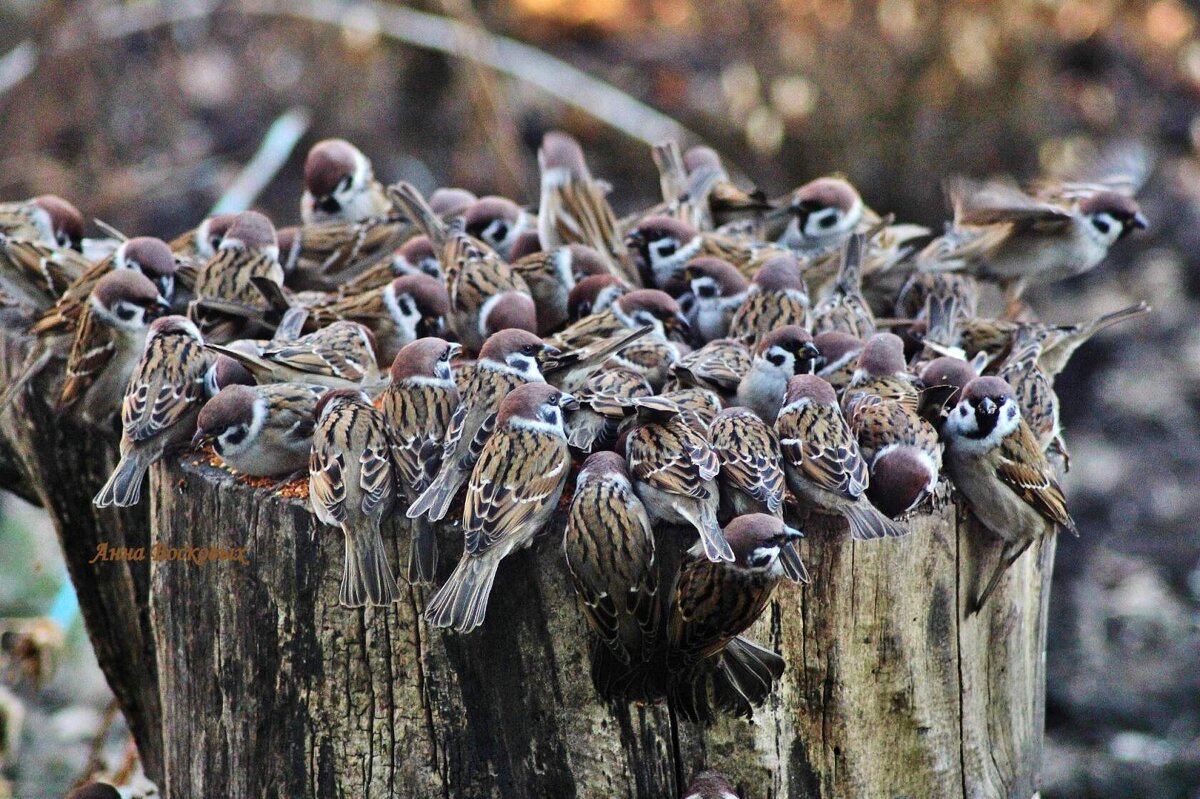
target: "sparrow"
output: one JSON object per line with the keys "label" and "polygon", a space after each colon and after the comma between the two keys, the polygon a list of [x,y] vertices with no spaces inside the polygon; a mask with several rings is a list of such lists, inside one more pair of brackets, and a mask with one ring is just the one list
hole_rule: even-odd
{"label": "sparrow", "polygon": [[705,556],[713,560],[733,560],[733,553],[723,535],[718,522],[719,490],[715,480],[721,464],[702,434],[691,427],[676,403],[659,397],[634,399],[638,422],[626,438],[625,453],[634,481],[634,489],[652,517],[666,523],[691,525],[698,531]]}
{"label": "sparrow", "polygon": [[1038,365],[1043,344],[1032,331],[1024,331],[1015,338],[1011,353],[995,372],[996,376],[1007,382],[1012,389],[1022,418],[1032,431],[1043,453],[1055,452],[1060,458],[1065,472],[1069,470],[1070,458],[1062,435],[1059,401],[1053,387],[1053,379]]}
{"label": "sparrow", "polygon": [[606,263],[598,252],[582,245],[573,244],[535,252],[512,262],[512,269],[526,281],[537,310],[537,325],[539,335],[547,335],[563,326],[569,320],[569,300],[571,293],[582,279],[592,276],[609,276]]}
{"label": "sparrow", "polygon": [[740,799],[732,783],[716,771],[705,771],[696,775],[680,799]]}
{"label": "sparrow", "polygon": [[345,607],[386,606],[399,599],[399,588],[385,556],[380,527],[394,505],[396,476],[387,421],[360,389],[330,389],[319,400],[315,409],[316,419],[309,462],[309,495],[314,513],[319,521],[342,529],[345,539],[345,561],[338,601]]}
{"label": "sparrow", "polygon": [[[707,675],[716,672],[732,682],[733,692],[717,690],[717,703],[743,715],[750,712],[751,706],[764,700],[775,680],[782,676],[784,662],[779,656],[753,645],[753,649],[738,644],[737,652],[756,655],[754,673],[763,674],[765,685],[735,677],[746,670],[732,669],[723,662],[726,648],[762,614],[784,572],[780,554],[785,544],[799,539],[802,535],[778,518],[764,514],[752,514],[732,520],[724,530],[733,558],[713,563],[697,545],[687,553],[678,573],[667,629],[669,682],[668,693],[680,716],[691,721],[705,721],[710,718],[706,693]],[[731,701],[723,699],[722,694],[732,693]]]}
{"label": "sparrow", "polygon": [[[216,395],[222,389],[231,385],[240,385],[255,386],[256,382],[252,374],[243,366],[232,358],[224,355],[217,354],[210,362],[210,366],[205,375],[205,388],[206,396],[210,399]],[[232,342],[229,346],[238,350],[257,355],[260,348],[252,340]]]}
{"label": "sparrow", "polygon": [[687,263],[703,254],[704,240],[698,230],[684,222],[668,216],[651,216],[640,221],[625,237],[625,243],[639,272],[642,284],[664,289],[682,276]]}
{"label": "sparrow", "polygon": [[243,474],[255,477],[283,477],[306,471],[312,448],[316,405],[328,389],[312,383],[273,383],[262,385],[231,384],[221,389],[201,409],[192,441],[193,448],[210,445],[227,466]]}
{"label": "sparrow", "polygon": [[904,354],[904,341],[892,333],[875,333],[865,344],[850,380],[842,394],[842,410],[847,419],[852,419],[855,412],[860,406],[880,402],[898,404],[907,411],[915,414],[919,408],[920,396],[915,377],[909,373]]}
{"label": "sparrow", "polygon": [[215,255],[223,238],[237,217],[237,213],[219,213],[206,218],[195,228],[180,235],[168,242],[169,249],[184,263],[202,265]]}
{"label": "sparrow", "polygon": [[903,319],[924,319],[928,297],[952,297],[957,315],[956,322],[961,322],[976,317],[978,304],[978,283],[974,277],[961,273],[912,271],[895,298],[894,312],[897,317]]}
{"label": "sparrow", "polygon": [[865,218],[877,222],[879,217],[868,210],[855,187],[841,176],[829,176],[815,179],[796,189],[782,206],[769,216],[788,222],[778,241],[792,250],[809,258],[826,254],[840,249],[851,235],[858,231]]}
{"label": "sparrow", "polygon": [[760,190],[745,191],[734,184],[727,173],[718,153],[709,146],[694,146],[683,154],[683,165],[686,171],[688,200],[693,204],[706,202],[710,225],[719,227],[745,220],[753,220],[773,207]]}
{"label": "sparrow", "polygon": [[194,288],[194,298],[188,308],[188,314],[209,343],[227,343],[256,328],[263,314],[271,309],[268,300],[254,282],[257,277],[281,287],[283,283],[283,271],[278,259],[278,245],[275,230],[269,219],[257,212],[247,211],[239,213],[222,240],[217,252],[199,271]]}
{"label": "sparrow", "polygon": [[449,299],[442,282],[425,274],[417,273],[395,278],[379,288],[367,290],[311,309],[310,317],[317,326],[330,324],[337,320],[348,320],[360,323],[371,331],[375,341],[377,359],[383,363],[391,362],[402,347],[420,338],[444,336],[448,329]]}
{"label": "sparrow", "polygon": [[1077,324],[1061,325],[1052,325],[1038,331],[1036,337],[1041,340],[1042,347],[1038,360],[1039,367],[1053,380],[1060,374],[1079,347],[1098,333],[1116,324],[1149,312],[1151,307],[1145,303],[1138,303]]}
{"label": "sparrow", "polygon": [[740,340],[720,338],[709,342],[699,349],[685,355],[670,365],[669,371],[681,388],[693,387],[709,389],[718,393],[724,398],[733,396],[741,382],[752,368],[752,359],[745,345]]}
{"label": "sparrow", "polygon": [[634,285],[639,285],[638,276],[631,267],[626,246],[620,234],[616,217],[606,197],[607,188],[591,176],[578,141],[559,130],[545,133],[538,155],[540,174],[540,198],[538,214],[538,234],[542,247],[551,248],[571,244],[580,244],[593,248],[606,260],[610,273]]}
{"label": "sparrow", "polygon": [[127,507],[138,504],[143,479],[149,467],[173,450],[185,446],[191,439],[201,407],[205,403],[204,379],[213,357],[204,350],[202,336],[193,323],[181,316],[167,316],[155,320],[149,327],[142,356],[133,371],[121,405],[122,435],[120,441],[120,460],[105,485],[92,501],[98,507]]}
{"label": "sparrow", "polygon": [[626,230],[636,224],[636,219],[646,216],[668,216],[679,220],[699,230],[712,230],[714,226],[708,203],[708,184],[714,183],[719,178],[716,174],[706,170],[699,177],[704,183],[692,186],[679,142],[669,139],[652,146],[652,157],[659,174],[660,186],[663,202],[634,219],[621,219],[621,227]]}
{"label": "sparrow", "polygon": [[548,383],[574,395],[596,371],[612,365],[617,361],[627,360],[627,354],[634,351],[648,338],[653,328],[647,325],[632,331],[620,331],[609,337],[592,341],[575,348],[545,354],[541,360],[541,372]]}
{"label": "sparrow", "polygon": [[205,344],[207,349],[232,358],[249,370],[259,384],[282,382],[299,382],[334,387],[353,387],[374,382],[379,377],[375,353],[375,343],[369,329],[357,322],[339,321],[292,341],[263,347],[257,354],[218,344]]}
{"label": "sparrow", "polygon": [[663,399],[673,403],[679,408],[679,412],[686,424],[699,433],[706,435],[713,420],[723,407],[720,397],[714,392],[706,388],[690,387],[664,392],[658,395]]}
{"label": "sparrow", "polygon": [[574,323],[591,314],[605,311],[620,297],[633,289],[621,279],[611,275],[593,275],[580,279],[568,294],[568,320]]}
{"label": "sparrow", "polygon": [[446,433],[440,469],[427,488],[410,505],[406,513],[411,520],[426,514],[432,522],[444,518],[459,489],[470,475],[488,438],[492,435],[501,403],[511,391],[523,384],[546,382],[539,368],[539,359],[559,352],[533,334],[519,330],[505,330],[491,336],[480,351],[478,360],[457,370],[455,378],[461,396]]}
{"label": "sparrow", "polygon": [[101,277],[79,317],[66,366],[66,376],[56,408],[59,413],[82,401],[82,417],[90,421],[101,421],[111,416],[119,408],[131,375],[141,359],[149,325],[154,318],[166,312],[169,307],[152,282],[137,270],[117,270]]}
{"label": "sparrow", "polygon": [[0,235],[6,239],[31,241],[48,246],[80,250],[84,229],[84,218],[77,208],[66,200],[55,195],[41,195],[24,201],[0,203]]}
{"label": "sparrow", "polygon": [[794,256],[782,255],[770,259],[762,266],[754,277],[746,297],[734,313],[728,332],[729,337],[745,339],[751,346],[764,335],[777,328],[789,325],[807,327],[809,297],[806,284],[801,274],[800,266]]}
{"label": "sparrow", "polygon": [[691,350],[686,345],[673,341],[668,341],[656,336],[645,336],[634,343],[622,348],[608,359],[605,366],[629,369],[641,375],[651,386],[656,393],[664,390],[671,376],[671,368]]}
{"label": "sparrow", "polygon": [[40,241],[8,238],[0,234],[0,278],[4,283],[40,305],[47,299],[57,300],[79,277],[94,266],[88,256],[68,247],[46,244]]}
{"label": "sparrow", "polygon": [[361,278],[364,283],[376,285],[387,281],[382,275],[393,276],[398,267],[394,255],[416,233],[413,225],[395,213],[387,216],[369,218],[358,221],[328,221],[291,228],[280,229],[277,233],[280,249],[280,262],[288,287],[297,290],[316,290],[325,291],[344,290],[345,285]]}
{"label": "sparrow", "polygon": [[456,220],[449,228],[443,223],[411,184],[402,183],[389,189],[393,202],[412,218],[438,250],[451,307],[452,326],[467,350],[477,352],[491,333],[510,327],[536,332],[536,310],[524,279],[493,250],[464,231],[461,220]]}
{"label": "sparrow", "polygon": [[496,196],[487,196],[477,200],[465,212],[465,232],[488,245],[506,261],[511,261],[512,249],[518,238],[533,226],[526,212],[519,206],[507,198]]}
{"label": "sparrow", "polygon": [[99,279],[114,270],[131,269],[139,271],[154,283],[160,295],[169,302],[173,299],[178,264],[168,246],[158,238],[140,237],[124,241],[110,257],[90,266],[65,289],[53,307],[45,312],[29,330],[36,334],[73,330]]}
{"label": "sparrow", "polygon": [[689,319],[695,334],[702,343],[727,337],[733,316],[745,300],[750,284],[735,267],[717,257],[705,256],[688,261],[684,269],[684,277],[695,300],[694,310]]}
{"label": "sparrow", "polygon": [[1133,196],[1100,186],[1059,196],[1045,193],[1034,197],[1009,184],[999,182],[981,183],[960,177],[949,182],[946,189],[953,208],[953,223],[946,233],[929,244],[917,257],[918,268],[924,271],[963,271],[1004,285],[1010,311],[1026,285],[1052,282],[1088,272],[1105,258],[1111,247],[1137,229],[1145,229],[1148,224]]}
{"label": "sparrow", "polygon": [[962,391],[962,398],[943,424],[941,432],[945,446],[945,468],[958,490],[963,494],[976,518],[990,531],[1004,540],[1005,545],[997,566],[974,606],[973,612],[982,608],[1005,572],[1031,544],[1062,527],[1078,536],[1078,531],[1066,508],[1066,501],[1032,432],[1023,420],[1011,387],[999,377],[980,377],[971,381]]}
{"label": "sparrow", "polygon": [[591,675],[598,695],[607,700],[651,699],[645,683],[653,681],[652,671],[659,644],[662,608],[659,594],[654,534],[649,515],[633,490],[625,458],[615,452],[598,452],[585,459],[578,476],[567,519],[563,542],[564,557],[585,617],[596,639],[591,648]]}
{"label": "sparrow", "polygon": [[[393,457],[401,489],[410,505],[429,486],[440,468],[452,416],[461,401],[451,362],[461,351],[461,345],[426,336],[408,344],[396,354],[390,369],[391,382],[381,396],[380,409],[388,422],[393,444]],[[437,541],[435,528],[424,516],[412,519],[412,539],[408,567],[408,580],[414,583],[433,583],[437,570]]]}
{"label": "sparrow", "polygon": [[869,469],[868,499],[887,516],[894,519],[912,510],[931,494],[936,486],[941,468],[941,448],[936,430],[913,409],[898,402],[884,402],[876,404],[861,403],[849,420],[862,455]]}
{"label": "sparrow", "polygon": [[805,329],[797,325],[785,325],[771,330],[759,339],[753,359],[737,385],[736,392],[736,403],[753,411],[769,425],[773,425],[783,401],[789,379],[798,374],[811,374],[817,365],[820,353],[811,336]]}
{"label": "sparrow", "polygon": [[563,411],[573,406],[573,397],[543,383],[528,383],[514,389],[502,402],[496,420],[496,432],[489,438],[471,472],[463,514],[464,554],[449,579],[429,602],[424,616],[433,627],[454,629],[463,634],[482,625],[494,578],[501,560],[513,552],[528,547],[553,514],[566,483],[571,463],[563,420]]}
{"label": "sparrow", "polygon": [[972,380],[979,376],[975,368],[964,360],[949,356],[941,356],[923,366],[918,378],[921,389],[920,414],[939,431],[948,414],[957,405],[961,398],[961,390]]}
{"label": "sparrow", "polygon": [[638,372],[620,367],[610,367],[595,372],[574,395],[580,407],[567,414],[566,424],[568,443],[572,448],[588,453],[613,447],[621,433],[631,425],[635,411],[632,404],[633,399],[653,395],[652,387]]}
{"label": "sparrow", "polygon": [[593,312],[549,338],[548,342],[564,350],[577,349],[589,343],[649,326],[651,331],[648,337],[665,341],[673,337],[682,338],[690,332],[690,325],[680,309],[678,303],[666,293],[655,289],[638,289],[618,297],[607,309]]}
{"label": "sparrow", "polygon": [[889,519],[873,506],[865,494],[869,480],[867,465],[860,452],[855,438],[840,409],[832,386],[816,375],[798,375],[789,381],[784,405],[775,424],[789,487],[798,499],[803,499],[824,513],[841,515],[846,519],[853,539],[864,540],[905,535],[906,530]]}
{"label": "sparrow", "polygon": [[813,333],[839,331],[861,338],[869,337],[875,330],[874,315],[862,295],[862,263],[864,235],[854,234],[848,238],[842,251],[841,260],[836,281],[831,291],[811,312]]}
{"label": "sparrow", "polygon": [[[708,440],[720,463],[719,486],[721,490],[722,517],[727,520],[753,513],[766,513],[782,518],[786,484],[779,443],[773,428],[747,408],[731,407],[718,414],[709,428]],[[781,545],[780,558],[786,576],[794,582],[806,584],[811,581],[808,573],[791,541]]]}
{"label": "sparrow", "polygon": [[331,221],[335,222],[356,223],[372,217],[386,216],[392,209],[382,186],[375,178],[370,160],[352,144],[342,139],[325,139],[314,144],[307,154],[304,169],[304,190],[301,201],[301,217],[305,225]]}
{"label": "sparrow", "polygon": [[826,380],[839,392],[848,385],[856,368],[865,343],[856,336],[836,331],[815,334],[812,340],[820,354],[816,374]]}
{"label": "sparrow", "polygon": [[390,256],[371,266],[355,276],[340,283],[335,289],[340,298],[346,298],[383,287],[396,278],[418,274],[427,276],[437,280],[439,284],[444,284],[438,255],[427,236],[420,234],[411,237],[395,250]]}
{"label": "sparrow", "polygon": [[444,220],[448,221],[466,214],[471,205],[477,202],[479,198],[471,191],[455,187],[439,187],[432,192],[428,199],[431,209]]}

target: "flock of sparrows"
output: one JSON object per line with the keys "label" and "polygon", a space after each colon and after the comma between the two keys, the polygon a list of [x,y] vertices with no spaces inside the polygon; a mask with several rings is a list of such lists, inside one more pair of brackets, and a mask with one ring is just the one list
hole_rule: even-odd
{"label": "flock of sparrows", "polygon": [[[33,305],[38,343],[27,373],[65,355],[66,376],[57,405],[99,421],[121,416],[120,462],[94,501],[99,506],[136,504],[148,466],[175,450],[209,445],[227,466],[247,476],[284,478],[306,473],[314,515],[345,533],[342,604],[387,606],[400,595],[380,532],[385,520],[405,514],[412,522],[408,580],[428,584],[439,578],[437,521],[461,517],[463,556],[425,608],[429,624],[466,633],[483,624],[496,569],[547,527],[578,464],[562,542],[566,561],[594,636],[593,679],[602,696],[650,701],[667,696],[685,719],[708,719],[712,707],[746,715],[784,671],[782,658],[740,635],[759,617],[780,580],[810,581],[795,546],[808,513],[843,517],[854,540],[903,536],[906,515],[923,504],[946,473],[984,526],[1006,541],[1003,557],[977,599],[981,607],[1012,561],[1059,526],[1075,531],[1046,453],[1067,463],[1052,383],[1078,346],[1098,330],[1146,309],[1139,305],[1084,324],[1061,326],[978,316],[979,282],[1001,282],[1012,310],[1024,285],[1088,271],[1123,237],[1144,225],[1128,175],[1021,191],[1004,183],[951,185],[955,219],[919,253],[911,243],[929,231],[873,212],[844,177],[819,177],[774,202],[734,185],[711,148],[655,147],[664,201],[648,211],[618,218],[573,137],[551,131],[539,150],[541,194],[536,212],[505,198],[440,188],[427,199],[406,182],[385,188],[360,150],[344,140],[322,140],[307,154],[300,226],[280,229],[256,211],[214,216],[170,243],[143,237],[83,241],[83,216],[64,200],[46,196],[0,206],[0,270],[9,303]],[[654,532],[655,522],[687,529],[693,545]]]}

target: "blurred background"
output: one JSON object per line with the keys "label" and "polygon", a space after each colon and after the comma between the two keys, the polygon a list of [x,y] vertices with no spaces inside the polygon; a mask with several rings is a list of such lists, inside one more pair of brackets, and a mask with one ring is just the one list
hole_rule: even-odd
{"label": "blurred background", "polygon": [[[1089,343],[1057,382],[1073,467],[1064,482],[1082,538],[1060,541],[1051,610],[1044,797],[1200,797],[1200,394],[1200,224],[1200,2],[1094,0],[723,0],[434,0],[402,7],[388,3],[148,2],[2,0],[0,4],[0,200],[53,192],[127,233],[170,237],[195,225],[233,183],[277,119],[308,121],[303,137],[254,204],[282,225],[297,222],[303,155],[314,140],[335,135],[351,139],[372,157],[381,180],[464,187],[536,203],[536,144],[549,126],[566,129],[583,141],[594,173],[612,181],[618,214],[651,204],[659,188],[647,145],[671,127],[631,101],[640,101],[679,123],[687,144],[707,141],[770,197],[833,170],[848,175],[872,207],[939,230],[947,213],[940,186],[948,174],[1035,176],[1066,171],[1114,139],[1137,138],[1153,148],[1157,165],[1140,198],[1152,229],[1120,244],[1106,263],[1085,278],[1033,292],[1029,301],[1044,319],[1067,323],[1145,299],[1155,312]],[[127,745],[122,721],[108,718],[110,699],[77,620],[67,632],[60,670],[41,691],[0,689],[0,701],[25,706],[20,760],[10,756],[17,741],[0,724],[0,764],[17,797],[60,797],[93,757],[118,769]],[[53,533],[36,511],[7,495],[0,506],[0,618],[47,614],[64,576]],[[547,53],[621,92],[618,102],[538,57]],[[504,74],[418,45],[432,43],[502,61]],[[446,28],[447,18],[484,27],[487,39]],[[537,48],[512,49],[499,36]]]}

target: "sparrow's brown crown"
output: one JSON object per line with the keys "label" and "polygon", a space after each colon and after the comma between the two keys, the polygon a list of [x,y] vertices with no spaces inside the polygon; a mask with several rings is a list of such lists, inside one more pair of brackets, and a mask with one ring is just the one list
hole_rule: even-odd
{"label": "sparrow's brown crown", "polygon": [[353,177],[357,169],[361,153],[354,145],[342,139],[328,139],[315,143],[307,155],[304,170],[304,186],[314,197],[322,198],[332,194],[347,177]]}
{"label": "sparrow's brown crown", "polygon": [[61,244],[68,245],[78,248],[84,233],[84,219],[81,213],[73,204],[58,196],[46,194],[36,197],[32,200],[32,204],[46,212],[50,218],[52,231]]}

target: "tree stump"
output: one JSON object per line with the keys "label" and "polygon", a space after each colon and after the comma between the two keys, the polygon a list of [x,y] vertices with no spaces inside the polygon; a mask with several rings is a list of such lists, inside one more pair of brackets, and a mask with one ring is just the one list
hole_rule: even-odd
{"label": "tree stump", "polygon": [[[317,523],[304,502],[252,487],[191,452],[152,469],[147,534],[144,513],[95,512],[89,501],[113,464],[114,438],[49,414],[41,393],[4,417],[2,432],[35,496],[52,512],[100,662],[133,727],[148,768],[168,797],[334,797],[387,796],[674,797],[702,767],[726,772],[746,797],[1030,797],[1036,789],[1043,729],[1045,629],[1053,540],[1021,557],[980,614],[965,613],[1002,548],[944,490],[934,507],[908,521],[912,534],[899,540],[853,542],[840,523],[812,517],[801,549],[814,581],[807,588],[785,584],[749,636],[783,654],[789,666],[777,691],[752,719],[722,718],[708,729],[683,722],[678,726],[678,762],[666,707],[601,704],[591,688],[584,623],[561,556],[561,519],[534,546],[502,564],[484,627],[467,636],[432,630],[419,620],[430,590],[402,585],[402,600],[388,609],[349,610],[336,605],[344,552],[340,531]],[[187,547],[245,549],[245,562],[151,560],[156,543],[161,554]],[[146,560],[89,563],[100,543],[147,546]],[[409,546],[406,522],[398,514],[386,539],[393,569],[401,575]],[[441,529],[442,567],[447,573],[462,546],[456,525]],[[5,341],[5,378],[22,361],[27,340]]]}

